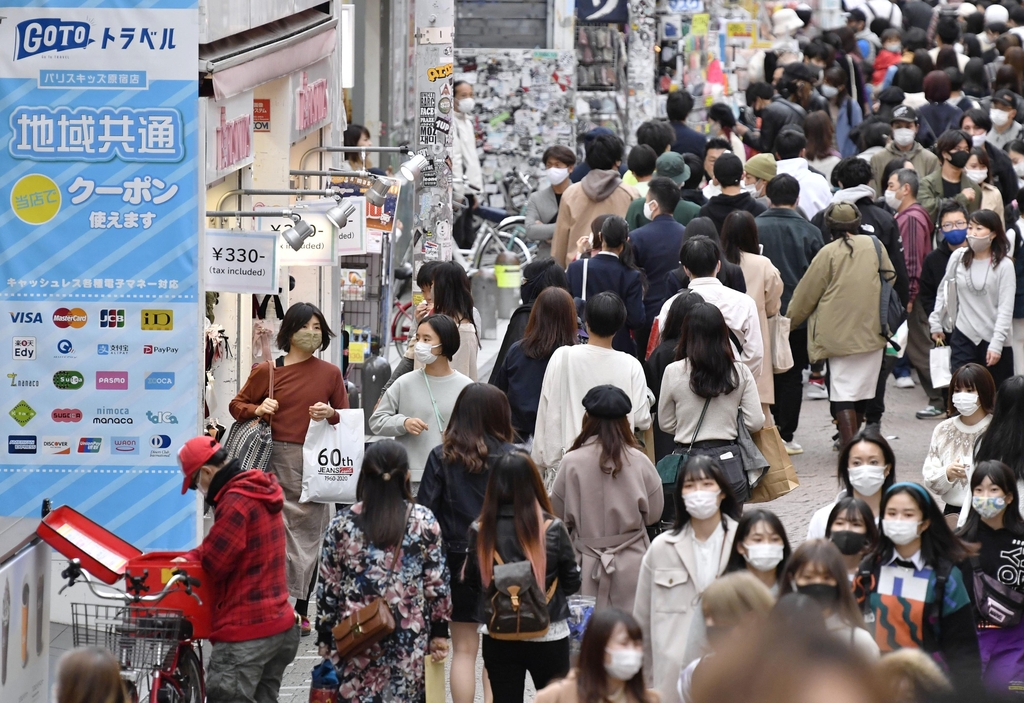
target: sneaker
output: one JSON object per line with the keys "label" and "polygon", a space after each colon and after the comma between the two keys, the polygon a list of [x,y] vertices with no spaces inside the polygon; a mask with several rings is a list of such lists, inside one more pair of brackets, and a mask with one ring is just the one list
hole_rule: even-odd
{"label": "sneaker", "polygon": [[795,455],[802,454],[804,450],[801,445],[796,442],[792,440],[790,441],[783,441],[786,450],[788,455]]}
{"label": "sneaker", "polygon": [[916,387],[914,380],[909,376],[904,376],[902,377],[897,377],[895,383],[895,387],[903,389],[911,389]]}
{"label": "sneaker", "polygon": [[947,415],[945,409],[930,405],[915,413],[917,419],[944,419]]}
{"label": "sneaker", "polygon": [[813,378],[808,381],[807,392],[807,398],[813,400],[824,399],[828,399],[828,392],[824,383],[824,379],[820,378]]}
{"label": "sneaker", "polygon": [[301,630],[300,634],[304,637],[311,634],[311,625],[310,620],[306,617],[301,618],[301,624],[300,626]]}

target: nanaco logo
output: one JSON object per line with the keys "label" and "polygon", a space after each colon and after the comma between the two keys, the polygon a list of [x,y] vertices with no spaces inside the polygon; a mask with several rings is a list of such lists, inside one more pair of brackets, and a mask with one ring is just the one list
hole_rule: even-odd
{"label": "nanaco logo", "polygon": [[134,424],[133,418],[129,416],[129,408],[119,408],[101,407],[96,410],[97,417],[92,419],[93,424],[107,424],[130,425]]}
{"label": "nanaco logo", "polygon": [[79,371],[67,371],[63,370],[56,372],[53,376],[53,383],[56,388],[62,390],[76,390],[82,388],[84,384],[84,377]]}
{"label": "nanaco logo", "polygon": [[83,417],[83,413],[78,409],[61,408],[53,410],[51,414],[51,418],[54,422],[63,423],[76,423],[81,421]]}
{"label": "nanaco logo", "polygon": [[63,329],[70,327],[75,329],[79,329],[85,326],[88,320],[88,315],[83,309],[79,308],[68,309],[66,308],[59,308],[54,312],[52,320],[56,327]]}
{"label": "nanaco logo", "polygon": [[90,24],[85,22],[62,20],[58,18],[39,18],[20,22],[17,26],[17,40],[16,61],[49,52],[60,52],[76,49],[84,49],[96,40],[90,38]]}
{"label": "nanaco logo", "polygon": [[10,380],[11,387],[39,387],[39,380],[27,379],[17,380],[18,374],[14,373],[8,373],[7,376]]}

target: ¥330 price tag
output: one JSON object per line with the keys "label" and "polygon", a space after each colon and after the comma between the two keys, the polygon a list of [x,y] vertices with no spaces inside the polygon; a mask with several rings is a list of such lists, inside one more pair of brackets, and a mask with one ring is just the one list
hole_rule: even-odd
{"label": "\u00a5330 price tag", "polygon": [[204,289],[222,292],[265,294],[274,294],[278,293],[277,278],[277,234],[261,233],[244,233],[235,231],[208,229],[205,236],[202,285]]}

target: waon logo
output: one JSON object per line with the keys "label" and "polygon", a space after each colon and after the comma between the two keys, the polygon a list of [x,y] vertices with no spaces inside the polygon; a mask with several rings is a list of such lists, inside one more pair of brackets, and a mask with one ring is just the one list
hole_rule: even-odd
{"label": "waon logo", "polygon": [[63,329],[70,328],[79,329],[84,327],[88,320],[88,316],[85,311],[80,308],[66,309],[68,308],[58,308],[53,315],[53,322],[56,327]]}

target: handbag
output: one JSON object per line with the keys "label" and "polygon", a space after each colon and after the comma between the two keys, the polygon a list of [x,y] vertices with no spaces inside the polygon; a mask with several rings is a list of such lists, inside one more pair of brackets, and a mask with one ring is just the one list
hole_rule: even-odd
{"label": "handbag", "polygon": [[[335,640],[335,649],[339,658],[343,659],[359,655],[395,631],[395,619],[390,607],[381,594],[372,598],[369,603],[342,620],[331,629]],[[394,557],[383,582],[382,592],[387,590],[396,566],[402,559],[402,545],[400,540]],[[411,504],[406,512],[406,526],[402,536],[407,532],[412,510]]]}
{"label": "handbag", "polygon": [[686,462],[692,449],[703,422],[711,399],[707,397],[696,427],[691,438],[688,448],[683,453],[678,453],[674,452],[664,457],[657,463],[656,468],[661,479],[663,486],[667,486],[670,490],[674,487],[678,473],[679,467]]}
{"label": "handbag", "polygon": [[951,370],[951,348],[945,345],[940,342],[929,351],[929,365],[932,384],[934,388],[941,388],[948,387],[951,382],[952,377]]}
{"label": "handbag", "polygon": [[771,426],[750,434],[751,438],[769,465],[767,471],[753,487],[749,502],[754,503],[767,502],[788,494],[800,485],[797,474],[776,426]]}
{"label": "handbag", "polygon": [[978,612],[981,617],[1000,628],[1013,628],[1019,624],[1024,614],[1024,594],[1006,585],[982,571],[978,557],[969,557],[968,562],[972,569],[974,598]]}
{"label": "handbag", "polygon": [[[267,472],[273,448],[271,420],[255,417],[248,420],[235,422],[230,429],[224,448],[230,458],[237,459],[243,469],[256,469]],[[268,398],[274,398],[274,361],[268,361],[269,375],[269,383]]]}
{"label": "handbag", "polygon": [[795,365],[789,341],[791,320],[780,313],[768,318],[768,329],[771,347],[771,359],[773,374],[779,374],[788,371]]}

